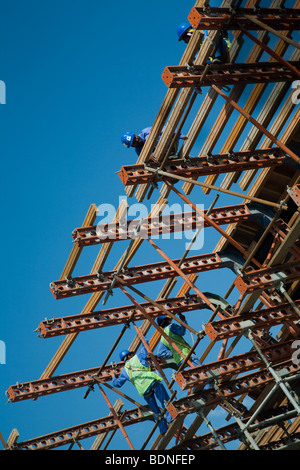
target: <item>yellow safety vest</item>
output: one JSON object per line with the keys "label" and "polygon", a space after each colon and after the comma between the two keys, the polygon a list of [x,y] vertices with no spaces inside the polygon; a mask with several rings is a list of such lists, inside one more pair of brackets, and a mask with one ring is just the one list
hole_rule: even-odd
{"label": "yellow safety vest", "polygon": [[149,387],[153,382],[153,380],[158,381],[162,381],[162,379],[159,375],[154,372],[152,372],[150,367],[143,366],[136,355],[126,362],[124,367],[129,377],[130,381],[136,388],[140,396],[143,396]]}

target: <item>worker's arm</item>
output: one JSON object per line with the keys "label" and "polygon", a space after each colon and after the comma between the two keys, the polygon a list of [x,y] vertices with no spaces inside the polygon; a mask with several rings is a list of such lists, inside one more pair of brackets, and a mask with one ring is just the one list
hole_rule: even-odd
{"label": "worker's arm", "polygon": [[129,380],[129,378],[126,372],[123,367],[120,374],[117,378],[115,375],[114,370],[113,372],[113,376],[112,383],[114,387],[118,388],[122,387],[127,380]]}

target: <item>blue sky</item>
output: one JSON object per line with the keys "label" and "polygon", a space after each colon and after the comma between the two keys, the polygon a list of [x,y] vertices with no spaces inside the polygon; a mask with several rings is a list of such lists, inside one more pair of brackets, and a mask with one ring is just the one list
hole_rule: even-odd
{"label": "blue sky", "polygon": [[[185,46],[177,41],[176,28],[180,22],[185,21],[194,3],[177,0],[166,2],[155,0],[144,3],[133,0],[126,2],[100,2],[96,0],[8,1],[0,0],[1,16],[1,78],[6,84],[6,105],[0,108],[1,132],[0,144],[2,161],[1,182],[2,215],[1,268],[2,304],[0,338],[6,344],[6,365],[0,365],[0,430],[6,440],[14,426],[20,431],[21,441],[107,415],[109,411],[99,392],[90,395],[88,400],[83,400],[84,390],[71,391],[24,403],[6,404],[5,390],[17,382],[39,379],[64,338],[41,340],[33,331],[43,319],[81,312],[89,297],[85,296],[56,302],[49,290],[50,282],[59,278],[72,247],[72,230],[81,225],[90,204],[113,204],[117,209],[120,195],[124,197],[124,188],[116,173],[122,165],[136,162],[136,153],[121,146],[120,137],[126,131],[138,132],[153,123],[167,90],[160,76],[165,66],[179,64]],[[101,365],[119,332],[118,327],[80,334],[56,373],[65,373]],[[200,283],[201,291],[213,291],[223,296],[235,276],[226,272],[226,286],[222,284],[223,272],[208,274]],[[83,252],[73,275],[88,274],[100,247],[91,247]],[[142,264],[159,258],[144,242],[142,249],[131,264]],[[157,241],[175,259],[185,250],[183,244]],[[112,269],[127,246],[125,242],[115,247],[106,265],[107,270]],[[220,236],[210,233],[201,252],[211,252]],[[123,295],[117,292],[106,307],[129,304]],[[205,197],[199,188],[193,192],[207,209],[214,195]],[[142,289],[156,297],[162,285],[158,283],[156,288],[145,285]],[[200,146],[214,121],[208,122],[195,146]],[[129,448],[120,434],[112,443],[119,448]],[[141,445],[152,427],[151,423],[142,425]],[[122,344],[128,347],[136,333],[132,328]],[[241,201],[224,197],[220,206]],[[195,313],[191,323],[201,327]],[[149,202],[154,203],[158,197],[157,192]],[[123,392],[131,394],[130,384]],[[112,402],[118,397],[110,394]],[[128,429],[129,436],[135,432]],[[113,359],[118,361],[117,352]]]}

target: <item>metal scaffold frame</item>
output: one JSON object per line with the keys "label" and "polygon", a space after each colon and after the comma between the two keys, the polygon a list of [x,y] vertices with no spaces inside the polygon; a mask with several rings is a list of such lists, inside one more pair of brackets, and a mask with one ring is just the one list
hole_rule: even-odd
{"label": "metal scaffold frame", "polygon": [[[85,439],[95,437],[91,450],[98,450],[111,432],[104,450],[111,444],[118,449],[114,439],[118,429],[131,451],[144,450],[227,450],[227,444],[235,442],[235,448],[257,450],[288,448],[300,449],[300,366],[293,349],[300,339],[300,109],[293,101],[291,83],[300,77],[300,46],[292,38],[292,32],[300,30],[300,0],[295,1],[294,8],[285,8],[282,0],[273,0],[269,8],[259,8],[259,0],[224,0],[220,8],[210,7],[208,1],[198,0],[188,16],[194,31],[178,66],[166,66],[162,76],[167,88],[166,95],[136,164],[123,166],[118,172],[126,195],[140,202],[156,199],[148,218],[123,222],[128,210],[127,202],[121,201],[114,220],[107,224],[96,224],[97,207],[92,203],[82,224],[72,231],[73,247],[59,279],[51,282],[50,289],[56,300],[91,294],[82,312],[41,321],[36,331],[41,338],[66,336],[40,378],[11,385],[7,391],[8,402],[14,403],[84,387],[83,399],[87,399],[91,391],[97,391],[110,412],[107,416],[24,441],[14,428],[7,441],[0,435],[4,450],[46,450],[67,446],[70,451],[76,445],[83,451]],[[148,407],[108,383],[122,370],[123,362],[109,363],[131,326],[135,335],[129,349],[135,352],[142,343],[151,357],[152,370],[158,372],[171,396],[158,417]],[[118,325],[122,328],[101,365],[65,374],[56,374],[57,369],[80,333],[107,329]],[[165,316],[185,327],[195,340],[187,356],[156,322],[158,316]],[[161,247],[159,237],[163,234],[175,234],[190,230],[197,231],[182,256],[172,259]],[[197,282],[199,277],[220,269],[234,272],[234,281],[228,285],[224,275],[227,292],[222,298],[216,285],[212,285],[209,292],[203,292]],[[72,276],[79,258],[88,247],[99,245],[100,249],[90,273],[78,276]],[[212,232],[219,237],[212,253],[190,255],[191,249],[201,231]],[[230,50],[230,63],[208,64],[220,40],[230,31],[234,37]],[[127,430],[146,421],[154,422],[151,431],[140,448]],[[155,349],[163,337],[184,362],[179,366],[172,360],[157,357]],[[198,156],[194,154],[194,145],[210,114],[215,112],[215,125],[203,142]],[[183,202],[190,210],[166,216],[163,212],[170,198]],[[170,151],[189,117],[193,118],[185,140],[174,158]],[[123,293],[128,305],[98,309],[98,304],[106,305],[115,291]],[[138,265],[132,263],[135,254],[146,246],[156,261]],[[115,266],[106,268],[111,250],[123,242],[127,247]],[[155,299],[136,285],[166,281]],[[191,325],[181,314],[208,310],[206,322],[197,318],[197,327]],[[214,423],[213,411],[219,408],[224,411],[230,424],[217,428]],[[159,434],[158,427],[167,411],[174,418],[164,435]],[[237,62],[245,41],[250,46],[250,53],[244,63]],[[235,203],[216,206],[217,200],[226,194]],[[198,208],[199,197],[191,198],[195,187],[208,209]],[[193,366],[192,356],[201,350],[200,366]],[[274,49],[268,46],[271,34],[278,40]],[[129,401],[135,408],[122,410],[123,400]],[[175,296],[172,292],[178,279],[183,284]],[[264,93],[271,82],[272,93],[265,102]],[[113,406],[106,389],[119,398]],[[249,130],[245,143],[239,144],[246,126]],[[210,32],[201,46],[203,28]],[[148,344],[144,337],[149,331],[153,333]],[[247,99],[243,107],[239,102],[244,93]],[[261,111],[254,119],[254,111],[259,104]],[[214,197],[212,204],[206,204],[211,192]],[[217,142],[222,142],[221,150],[215,150]],[[260,60],[265,52],[270,60]],[[244,352],[234,352],[239,344]],[[237,117],[232,125],[230,120],[234,113]],[[238,190],[231,189],[233,184],[240,185]],[[222,183],[214,184],[223,175]],[[276,327],[276,338],[271,334]],[[172,369],[171,380],[167,369]],[[191,414],[194,422],[186,419]]]}

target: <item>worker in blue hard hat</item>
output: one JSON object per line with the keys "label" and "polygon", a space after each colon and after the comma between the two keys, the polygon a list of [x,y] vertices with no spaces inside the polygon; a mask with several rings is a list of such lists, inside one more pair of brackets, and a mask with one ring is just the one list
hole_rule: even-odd
{"label": "worker in blue hard hat", "polygon": [[[231,46],[230,39],[223,37],[221,41],[219,42],[217,50],[215,52],[214,57],[210,57],[208,60],[208,63],[223,63],[228,61],[228,51]],[[180,24],[177,29],[178,40],[183,42],[187,44],[189,42],[194,30],[190,23],[186,22]],[[203,30],[202,32],[203,36],[202,41],[200,45],[200,48],[204,40],[208,35],[209,31]]]}
{"label": "worker in blue hard hat", "polygon": [[[186,358],[192,347],[187,343],[183,337],[186,332],[186,327],[182,325],[175,322],[172,322],[171,318],[165,316],[161,316],[156,319],[158,325],[163,329],[166,334],[176,345]],[[157,351],[156,356],[162,358],[173,358],[179,368],[184,360],[183,358],[175,349],[165,338],[166,337],[161,336]],[[200,362],[194,353],[191,354],[190,360],[194,367],[201,366]],[[179,314],[179,318],[186,323],[186,319],[183,314]]]}
{"label": "worker in blue hard hat", "polygon": [[[153,127],[147,127],[141,131],[138,135],[131,132],[127,132],[121,136],[121,140],[122,144],[127,148],[131,148],[132,146],[135,150],[138,156],[140,155],[142,148],[148,137],[152,128]],[[180,139],[184,140],[187,137],[181,133],[179,133],[178,138],[171,150],[169,157],[175,157],[177,152],[178,146],[178,140]],[[158,139],[159,140],[161,135],[165,128],[163,128],[161,133]]]}
{"label": "worker in blue hard hat", "polygon": [[[169,396],[162,382],[162,378],[150,368],[150,357],[145,347],[143,345],[135,355],[132,351],[126,350],[121,351],[119,355],[121,361],[125,361],[125,364],[117,378],[114,372],[113,373],[114,377],[112,382],[113,386],[119,388],[123,386],[126,381],[130,381],[136,388],[141,397],[142,395],[154,415],[154,420],[156,421],[161,412],[157,404],[156,397],[164,409],[165,407],[165,403],[169,401]],[[168,428],[167,423],[171,422],[172,418],[169,412],[166,411],[165,418],[160,419],[158,426],[161,434],[165,434]]]}

